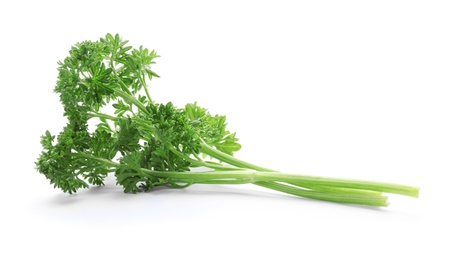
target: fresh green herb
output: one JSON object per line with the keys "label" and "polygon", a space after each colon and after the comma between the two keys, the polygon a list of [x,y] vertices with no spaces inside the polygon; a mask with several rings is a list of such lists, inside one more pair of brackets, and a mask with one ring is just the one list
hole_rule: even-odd
{"label": "fresh green herb", "polygon": [[[110,173],[114,173],[118,184],[124,186],[124,191],[132,193],[150,190],[157,186],[164,186],[174,188],[184,188],[194,184],[238,184],[251,183],[270,189],[302,197],[335,202],[373,206],[388,206],[387,197],[382,193],[392,193],[417,197],[419,188],[397,184],[308,176],[282,173],[249,163],[233,157],[234,152],[238,151],[241,147],[235,134],[226,129],[226,116],[210,115],[207,109],[199,107],[196,103],[187,104],[184,108],[175,107],[172,103],[160,104],[153,101],[147,87],[147,82],[158,76],[150,67],[158,56],[155,52],[142,47],[134,49],[117,35],[108,34],[98,41],[84,41],[72,47],[67,58],[57,64],[59,73],[55,91],[59,94],[68,123],[56,137],[48,131],[40,138],[43,149],[36,163],[36,169],[46,177],[55,186],[68,193],[74,193],[80,188],[87,188],[91,185],[103,185],[105,177]],[[97,123],[94,130],[89,130],[89,122],[91,126],[94,119]],[[196,167],[200,170],[190,171]]]}

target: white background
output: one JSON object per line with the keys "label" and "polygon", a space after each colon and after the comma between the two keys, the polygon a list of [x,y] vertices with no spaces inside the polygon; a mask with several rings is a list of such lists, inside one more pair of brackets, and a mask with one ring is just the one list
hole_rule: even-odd
{"label": "white background", "polygon": [[[1,142],[0,234],[3,259],[22,259],[29,255],[36,259],[166,259],[170,258],[217,259],[452,259],[452,226],[453,90],[453,9],[451,1],[163,1],[92,1],[4,1],[0,4]],[[227,114],[230,129],[237,132],[243,146],[237,157],[274,169],[305,174],[396,182],[421,186],[420,199],[392,196],[389,208],[374,209],[307,200],[281,194],[250,185],[232,186],[193,186],[185,190],[162,189],[136,195],[124,194],[111,178],[105,187],[88,189],[71,196],[54,189],[33,167],[40,150],[39,137],[47,130],[58,133],[65,123],[58,97],[53,91],[57,75],[56,62],[65,58],[72,44],[85,40],[96,40],[108,33],[118,33],[136,47],[141,45],[157,51],[161,55],[153,69],[162,77],[151,82],[151,92],[156,101],[172,101],[179,106],[195,101],[215,114]]]}

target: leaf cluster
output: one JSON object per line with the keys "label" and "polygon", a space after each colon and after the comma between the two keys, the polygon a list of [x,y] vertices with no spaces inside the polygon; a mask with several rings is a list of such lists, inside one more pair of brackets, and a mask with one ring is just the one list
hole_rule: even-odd
{"label": "leaf cluster", "polygon": [[190,103],[185,106],[185,112],[186,116],[190,119],[192,124],[195,128],[199,135],[203,136],[203,139],[207,144],[216,148],[220,151],[230,155],[240,150],[241,146],[238,142],[239,139],[236,137],[236,133],[232,133],[227,129],[226,116],[220,115],[212,116],[206,108],[199,107],[196,102],[194,103]]}
{"label": "leaf cluster", "polygon": [[[71,49],[68,56],[62,62],[58,62],[58,79],[54,91],[59,94],[68,123],[56,138],[47,131],[41,138],[43,150],[36,163],[37,170],[46,176],[52,184],[66,192],[72,193],[91,185],[103,185],[104,179],[109,173],[114,172],[119,185],[123,185],[125,192],[134,192],[151,189],[156,186],[180,187],[172,178],[155,177],[143,173],[142,169],[159,172],[187,172],[205,162],[199,159],[201,146],[205,142],[229,154],[241,149],[237,138],[227,130],[224,116],[211,116],[206,109],[198,107],[196,103],[187,105],[184,109],[175,107],[171,102],[164,104],[155,103],[148,92],[147,81],[159,76],[150,67],[159,56],[154,52],[142,47],[134,49],[117,35],[109,34],[97,41],[86,41],[75,44]],[[88,131],[89,120],[99,120],[93,132]]]}

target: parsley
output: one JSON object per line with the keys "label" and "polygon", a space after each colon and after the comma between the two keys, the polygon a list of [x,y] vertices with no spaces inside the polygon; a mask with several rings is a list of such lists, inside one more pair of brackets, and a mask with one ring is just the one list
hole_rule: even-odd
{"label": "parsley", "polygon": [[[281,173],[240,160],[232,156],[241,147],[235,134],[226,129],[226,116],[211,115],[207,109],[199,107],[196,103],[187,104],[184,108],[178,108],[171,103],[159,104],[153,101],[147,87],[147,81],[159,76],[150,67],[159,56],[154,52],[142,47],[136,49],[127,45],[128,41],[123,40],[117,35],[108,34],[96,42],[86,41],[75,44],[69,52],[69,56],[58,64],[58,77],[55,92],[59,94],[68,123],[56,137],[48,131],[40,138],[43,150],[36,162],[36,169],[48,179],[55,186],[68,193],[73,193],[82,188],[87,188],[91,185],[103,185],[105,177],[110,173],[114,173],[118,185],[124,186],[124,191],[133,193],[150,190],[157,186],[164,186],[174,188],[184,188],[194,184],[236,184],[251,183],[267,188],[302,197],[344,203],[374,206],[388,206],[387,197],[381,193],[391,193],[418,197],[418,188],[404,185],[366,181],[338,179]],[[98,120],[95,130],[89,132],[88,125],[91,120]],[[206,171],[190,171],[201,166]]]}

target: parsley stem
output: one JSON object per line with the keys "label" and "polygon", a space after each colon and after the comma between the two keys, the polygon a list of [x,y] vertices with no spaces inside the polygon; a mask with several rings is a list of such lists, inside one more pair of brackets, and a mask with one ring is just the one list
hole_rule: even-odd
{"label": "parsley stem", "polygon": [[419,188],[410,186],[391,183],[380,182],[348,179],[333,178],[302,175],[289,174],[270,172],[257,172],[255,179],[264,181],[268,180],[273,181],[280,181],[297,184],[298,186],[305,187],[304,184],[307,184],[306,188],[311,187],[321,186],[330,187],[363,190],[392,193],[397,194],[414,197],[418,197]]}
{"label": "parsley stem", "polygon": [[141,102],[131,95],[121,90],[117,89],[113,89],[114,93],[116,94],[125,100],[126,102],[134,104],[136,107],[146,113],[148,113],[147,109],[146,108]]}
{"label": "parsley stem", "polygon": [[215,149],[208,145],[202,140],[201,145],[201,152],[213,157],[221,161],[237,167],[244,168],[253,169],[259,171],[274,171],[269,169],[249,163],[245,161],[241,160]]}
{"label": "parsley stem", "polygon": [[278,173],[276,177],[276,172],[257,165],[251,164],[223,153],[223,152],[216,150],[204,143],[202,143],[202,152],[207,154],[224,162],[239,167],[257,170],[256,176],[256,180],[271,181],[280,181],[291,182],[299,186],[304,187],[304,183],[311,186],[321,187],[326,186],[326,187],[347,188],[352,189],[367,190],[392,193],[414,197],[418,197],[419,188],[410,186],[390,183],[379,182],[358,180],[342,179],[319,177],[302,175],[286,174]]}
{"label": "parsley stem", "polygon": [[119,118],[117,117],[102,113],[96,112],[91,112],[87,113],[89,114],[91,118],[96,117],[103,119],[108,119],[114,121],[118,121]]}
{"label": "parsley stem", "polygon": [[146,84],[145,76],[143,72],[144,71],[140,71],[141,76],[139,77],[140,83],[141,81],[142,86],[145,90],[146,95],[150,103],[151,102],[152,102],[151,96],[149,92],[148,88]]}
{"label": "parsley stem", "polygon": [[327,201],[334,202],[354,204],[370,206],[388,206],[387,197],[380,195],[366,195],[343,193],[337,193],[323,192],[312,190],[306,190],[302,189],[279,183],[273,182],[263,181],[265,182],[259,182],[255,184],[263,187],[294,195],[307,198]]}
{"label": "parsley stem", "polygon": [[[204,172],[178,172],[156,171],[146,169],[142,169],[143,172],[156,177],[167,177],[181,179],[192,179],[196,182],[198,180],[233,179],[248,179],[250,183],[254,183],[261,186],[260,182],[284,182],[302,187],[316,189],[316,187],[333,187],[330,189],[324,189],[324,191],[333,191],[337,194],[344,193],[362,193],[365,191],[386,192],[414,197],[418,197],[419,188],[415,187],[397,184],[381,182],[358,180],[333,178],[302,175],[290,174],[278,172],[245,170],[219,170]],[[97,157],[84,153],[77,153],[83,157],[92,159],[103,163],[111,167],[120,167],[121,164],[102,158]],[[355,189],[360,192],[354,192]],[[322,188],[317,191],[322,191]],[[368,193],[373,195],[375,193]]]}

